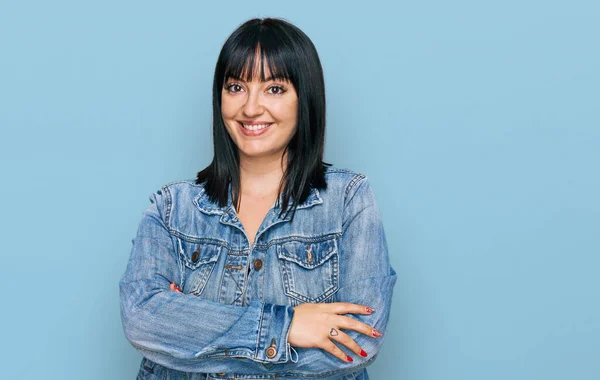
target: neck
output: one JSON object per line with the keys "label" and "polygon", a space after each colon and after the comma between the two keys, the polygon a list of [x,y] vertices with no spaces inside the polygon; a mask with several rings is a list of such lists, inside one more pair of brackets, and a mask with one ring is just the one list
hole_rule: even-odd
{"label": "neck", "polygon": [[[281,156],[277,157],[244,157],[240,156],[240,173],[241,193],[247,196],[261,198],[270,196],[274,196],[278,193],[281,180],[285,169],[282,165]],[[287,163],[284,157],[283,166]]]}

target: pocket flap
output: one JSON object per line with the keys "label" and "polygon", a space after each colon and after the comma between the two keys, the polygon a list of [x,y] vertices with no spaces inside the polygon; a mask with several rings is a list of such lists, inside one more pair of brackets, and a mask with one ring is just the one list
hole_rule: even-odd
{"label": "pocket flap", "polygon": [[311,242],[291,241],[278,245],[278,257],[285,260],[291,261],[307,269],[312,269],[322,264],[337,252],[337,243],[335,238],[318,242]]}
{"label": "pocket flap", "polygon": [[184,261],[186,268],[195,269],[205,264],[217,261],[221,250],[223,248],[221,245],[202,242],[203,243],[187,241],[179,238],[180,253]]}

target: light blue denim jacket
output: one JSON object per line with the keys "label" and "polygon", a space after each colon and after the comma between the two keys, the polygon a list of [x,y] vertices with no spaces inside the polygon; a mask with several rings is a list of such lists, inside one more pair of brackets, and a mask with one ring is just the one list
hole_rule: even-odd
{"label": "light blue denim jacket", "polygon": [[[389,261],[386,239],[376,199],[366,176],[349,170],[328,167],[326,172],[327,190],[312,189],[308,199],[298,206],[295,216],[279,217],[280,207],[274,204],[265,217],[251,246],[232,203],[230,190],[226,208],[210,201],[202,186],[188,180],[169,183],[150,195],[151,204],[144,212],[135,237],[126,270],[119,282],[121,317],[126,338],[143,356],[137,379],[307,379],[368,379],[366,367],[373,362],[384,342],[396,274]],[[321,349],[291,347],[287,340],[295,306],[303,303],[336,302],[342,301],[363,304],[376,309],[372,315],[347,315],[374,327],[383,333],[383,337],[375,338],[350,330],[343,330],[369,354],[366,358],[356,355],[342,345],[337,345],[355,360],[349,364]],[[183,293],[168,289],[171,281],[175,281]]]}

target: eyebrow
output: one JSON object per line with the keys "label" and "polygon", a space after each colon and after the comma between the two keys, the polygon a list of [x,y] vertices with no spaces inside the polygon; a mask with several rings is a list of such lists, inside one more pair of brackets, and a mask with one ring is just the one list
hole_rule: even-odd
{"label": "eyebrow", "polygon": [[[261,83],[268,82],[273,80],[275,81],[279,80],[282,81],[286,81],[285,78],[275,78],[272,76],[266,77],[264,81],[261,80]],[[235,75],[229,75],[227,79],[232,79],[244,82],[246,82],[246,80]]]}

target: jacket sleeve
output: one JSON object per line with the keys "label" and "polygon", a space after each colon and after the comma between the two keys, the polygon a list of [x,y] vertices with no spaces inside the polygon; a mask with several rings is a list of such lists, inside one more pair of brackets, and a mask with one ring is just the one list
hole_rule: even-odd
{"label": "jacket sleeve", "polygon": [[[150,196],[151,204],[144,212],[135,237],[126,270],[119,282],[121,319],[126,338],[143,356],[166,367],[187,372],[231,372],[243,374],[260,374],[274,372],[262,363],[278,364],[293,361],[291,348],[287,341],[293,313],[293,307],[253,301],[247,306],[226,305],[197,297],[172,291],[169,287],[171,280],[178,278],[178,254],[165,221],[165,214],[170,210],[169,192],[160,190]],[[276,354],[267,356],[266,352],[272,353],[274,347]]]}
{"label": "jacket sleeve", "polygon": [[343,216],[342,238],[339,247],[339,260],[348,262],[340,267],[346,270],[340,273],[340,281],[343,285],[334,296],[333,302],[349,302],[370,306],[376,310],[372,315],[349,314],[350,317],[372,326],[383,333],[382,337],[374,338],[352,330],[342,330],[367,352],[368,356],[364,358],[351,353],[347,347],[336,343],[341,349],[352,357],[354,361],[349,363],[342,361],[324,350],[313,348],[296,348],[298,356],[297,362],[279,364],[275,366],[282,372],[291,371],[304,374],[341,374],[353,372],[372,363],[380,351],[386,336],[387,323],[389,318],[393,292],[397,277],[395,270],[390,266],[387,244],[384,230],[375,196],[366,176],[358,174],[348,187]]}

